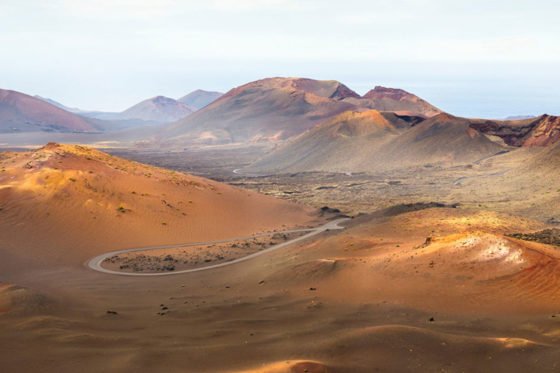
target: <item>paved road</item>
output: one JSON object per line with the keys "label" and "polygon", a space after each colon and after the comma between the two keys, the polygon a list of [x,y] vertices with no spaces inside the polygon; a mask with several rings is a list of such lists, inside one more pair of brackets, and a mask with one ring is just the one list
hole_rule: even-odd
{"label": "paved road", "polygon": [[310,229],[303,229],[289,230],[275,233],[285,233],[308,232],[307,234],[285,242],[237,259],[209,266],[185,270],[155,273],[140,273],[115,271],[107,269],[102,266],[103,261],[111,256],[132,252],[184,247],[191,246],[208,245],[258,237],[270,235],[272,233],[265,233],[254,236],[216,241],[161,246],[143,247],[109,252],[92,258],[86,265],[93,270],[109,274],[128,276],[168,276],[215,269],[231,265],[252,259],[256,257],[304,240],[329,230],[337,230],[344,229],[340,224],[351,219],[343,218],[329,222],[322,226]]}

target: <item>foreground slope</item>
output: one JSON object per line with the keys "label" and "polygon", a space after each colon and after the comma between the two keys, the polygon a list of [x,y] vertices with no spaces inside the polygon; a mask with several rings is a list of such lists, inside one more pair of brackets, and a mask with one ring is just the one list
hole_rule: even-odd
{"label": "foreground slope", "polygon": [[94,132],[98,131],[97,126],[87,119],[66,111],[41,99],[37,98],[15,91],[0,89],[0,132],[35,132],[39,131],[58,132]]}
{"label": "foreground slope", "polygon": [[76,146],[50,144],[36,151],[23,153],[3,153],[0,162],[0,236],[2,240],[1,253],[7,258],[22,258],[30,261],[55,260],[75,264],[111,249],[209,240],[245,236],[258,232],[307,223],[312,219],[308,210],[292,204],[201,178],[123,160],[92,149]]}
{"label": "foreground slope", "polygon": [[109,370],[147,372],[163,370],[170,372],[301,372],[441,371],[496,372],[529,371],[556,372],[560,347],[558,272],[560,257],[551,246],[510,239],[506,233],[543,228],[539,223],[513,216],[481,211],[439,208],[401,214],[387,213],[357,218],[345,232],[329,232],[315,240],[264,255],[251,261],[206,272],[146,279],[98,274],[81,267],[55,268],[32,274],[28,266],[11,275],[20,286],[0,284],[0,329],[0,356],[4,368],[20,371],[69,372],[96,372]]}

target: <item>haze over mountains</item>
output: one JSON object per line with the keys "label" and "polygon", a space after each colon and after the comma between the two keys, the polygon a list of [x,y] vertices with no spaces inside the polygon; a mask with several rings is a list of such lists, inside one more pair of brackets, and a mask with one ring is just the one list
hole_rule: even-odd
{"label": "haze over mountains", "polygon": [[[35,98],[70,113],[76,114],[86,118],[100,120],[97,130],[104,130],[119,129],[141,125],[150,124],[161,124],[173,122],[187,116],[212,102],[221,96],[221,93],[201,90],[196,90],[178,100],[163,96],[158,96],[147,99],[121,112],[113,112],[91,111],[75,108],[71,108],[63,104],[52,99],[39,96],[35,96]],[[64,126],[54,123],[58,131],[65,131]],[[18,109],[24,114],[27,110],[32,111],[21,105]],[[23,129],[18,130],[18,125],[12,124],[13,131],[23,131]],[[42,129],[33,127],[27,127],[21,125],[31,131]]]}
{"label": "haze over mountains", "polygon": [[219,98],[223,95],[223,93],[214,91],[207,91],[198,89],[178,99],[178,101],[183,103],[187,105],[195,111],[203,108]]}
{"label": "haze over mountains", "polygon": [[106,113],[102,112],[86,113],[84,115],[100,119],[119,120],[140,120],[148,122],[161,123],[165,123],[172,122],[190,115],[194,111],[189,106],[174,99],[162,96],[157,96],[143,101],[119,113]]}
{"label": "haze over mountains", "polygon": [[[522,147],[546,146],[554,144],[560,139],[560,118],[548,115],[518,120],[494,120],[459,118],[443,112],[426,101],[404,90],[377,86],[362,96],[338,81],[324,81],[302,78],[277,78],[257,80],[233,89],[225,94],[200,90],[194,91],[178,100],[160,96],[145,100],[120,113],[87,112],[79,109],[68,108],[55,101],[35,98],[15,92],[3,95],[3,118],[0,122],[4,132],[44,131],[97,132],[128,129],[115,139],[132,141],[153,149],[162,147],[179,148],[194,145],[261,144],[278,145],[276,149],[247,168],[246,172],[268,173],[274,172],[327,171],[356,172],[422,166],[446,166],[471,163]],[[36,114],[39,107],[50,115],[40,114],[41,122]],[[148,123],[153,129],[136,131]],[[102,134],[96,141],[103,140]]]}

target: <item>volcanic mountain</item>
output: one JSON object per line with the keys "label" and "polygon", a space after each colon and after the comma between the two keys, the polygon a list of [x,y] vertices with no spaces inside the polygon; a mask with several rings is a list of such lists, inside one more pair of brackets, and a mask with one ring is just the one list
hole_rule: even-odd
{"label": "volcanic mountain", "polygon": [[282,78],[270,78],[246,84],[230,91],[203,109],[184,119],[170,125],[163,135],[165,139],[174,142],[227,143],[250,142],[269,140],[282,140],[298,134],[314,126],[317,122],[351,108],[352,104],[340,101],[347,95],[358,96],[337,81],[316,81],[308,79]]}
{"label": "volcanic mountain", "polygon": [[350,110],[358,111],[372,109],[394,110],[408,114],[427,116],[439,113],[439,110],[416,97],[403,91],[398,94],[393,90],[377,91],[376,96],[371,93],[364,98],[341,83],[334,81],[322,81],[300,78],[269,78],[246,84],[234,89],[206,107],[185,119],[172,124],[161,134],[164,142],[181,144],[190,142],[201,143],[238,143],[285,140],[298,135],[312,128],[319,123],[329,120],[341,113]]}
{"label": "volcanic mountain", "polygon": [[378,86],[365,94],[356,104],[361,107],[365,107],[381,111],[390,111],[405,115],[421,115],[427,117],[432,117],[443,112],[419,97],[404,90]]}
{"label": "volcanic mountain", "polygon": [[20,153],[0,153],[0,235],[2,239],[2,258],[23,258],[30,261],[53,260],[80,262],[94,255],[111,249],[209,240],[245,236],[258,232],[307,223],[313,219],[308,209],[259,194],[241,190],[202,178],[124,160],[89,148],[51,143],[36,151]]}
{"label": "volcanic mountain", "polygon": [[99,130],[96,124],[87,119],[66,111],[60,108],[42,100],[19,92],[8,90],[0,90],[0,132],[29,132],[46,131],[50,132],[54,131],[59,132],[95,132]]}
{"label": "volcanic mountain", "polygon": [[[343,171],[355,169],[366,159],[374,159],[381,146],[397,136],[411,126],[410,117],[401,117],[392,113],[383,113],[373,110],[366,111],[346,111],[319,125],[302,135],[296,138],[251,166],[250,171],[276,172],[314,170],[320,170],[325,169]],[[416,118],[417,121],[423,118]]]}
{"label": "volcanic mountain", "polygon": [[205,107],[219,98],[224,94],[220,92],[200,90],[200,89],[192,92],[176,100],[185,104],[195,111],[201,109]]}
{"label": "volcanic mountain", "polygon": [[310,130],[269,154],[246,169],[249,172],[267,173],[272,172],[329,171],[371,171],[413,166],[441,164],[449,165],[470,163],[495,154],[503,150],[504,146],[493,141],[471,127],[471,121],[446,114],[440,114],[425,120],[420,117],[402,116],[392,113],[374,111],[358,112],[349,111]]}
{"label": "volcanic mountain", "polygon": [[473,122],[472,127],[484,133],[502,138],[505,143],[512,146],[522,147],[545,146],[560,142],[560,117],[545,115],[539,117],[521,120],[509,121],[477,121]]}
{"label": "volcanic mountain", "polygon": [[85,111],[77,108],[72,108],[52,99],[44,97],[37,95],[33,96],[38,99],[42,100],[50,104],[60,108],[68,112],[79,114],[84,112]]}
{"label": "volcanic mountain", "polygon": [[110,121],[126,121],[133,124],[159,124],[172,122],[184,118],[192,113],[194,110],[187,105],[174,99],[162,96],[157,96],[143,101],[121,112],[85,112],[81,114],[87,117]]}
{"label": "volcanic mountain", "polygon": [[158,96],[143,101],[133,106],[119,114],[119,119],[141,119],[146,121],[165,122],[172,122],[183,118],[191,114],[194,111],[187,105],[174,99],[162,96]]}

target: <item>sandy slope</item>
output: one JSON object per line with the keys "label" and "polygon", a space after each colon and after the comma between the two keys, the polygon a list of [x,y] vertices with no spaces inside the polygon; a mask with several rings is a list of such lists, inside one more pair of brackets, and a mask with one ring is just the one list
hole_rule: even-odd
{"label": "sandy slope", "polygon": [[308,210],[298,206],[201,178],[126,161],[86,147],[50,144],[34,152],[2,154],[0,160],[0,236],[3,242],[0,250],[10,256],[38,262],[55,260],[60,263],[78,264],[94,255],[115,249],[131,247],[203,241],[249,235],[253,233],[307,224],[313,219]]}
{"label": "sandy slope", "polygon": [[[510,215],[455,209],[432,209],[393,216],[363,217],[355,219],[350,228],[341,233],[329,232],[317,240],[274,252],[237,265],[188,275],[146,279],[108,276],[79,267],[51,268],[46,271],[10,274],[10,279],[55,300],[64,306],[25,314],[11,312],[0,317],[0,341],[5,348],[0,351],[3,366],[20,371],[93,371],[244,372],[271,372],[472,371],[476,372],[555,371],[559,365],[560,331],[557,320],[560,300],[555,289],[559,285],[555,268],[559,256],[553,248],[507,239],[502,234],[521,229],[540,229],[542,224]],[[473,237],[478,237],[477,242],[464,244]]]}

